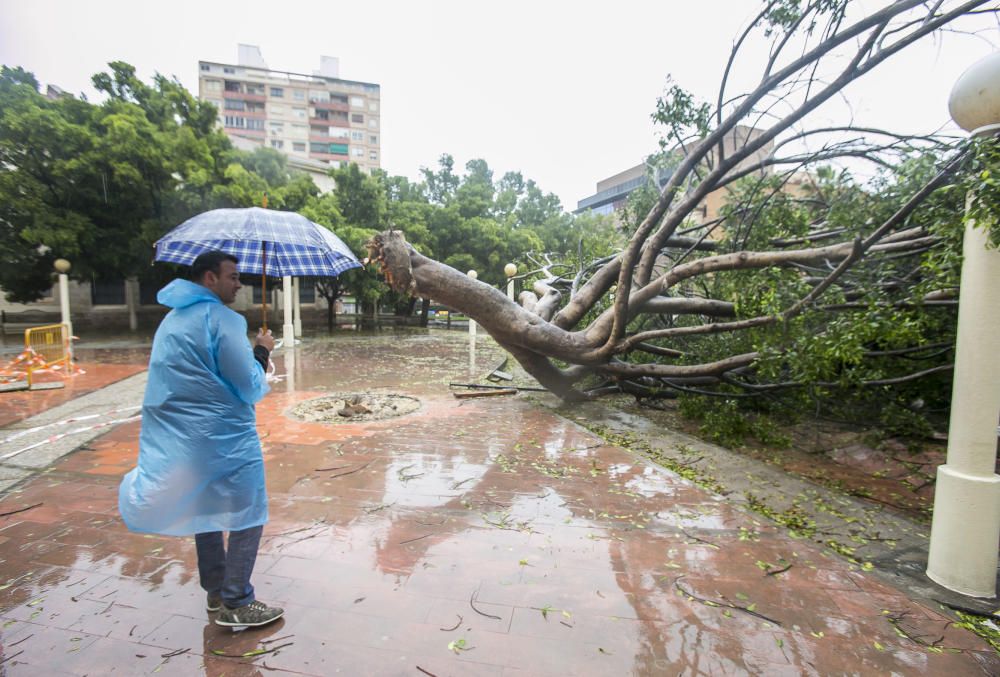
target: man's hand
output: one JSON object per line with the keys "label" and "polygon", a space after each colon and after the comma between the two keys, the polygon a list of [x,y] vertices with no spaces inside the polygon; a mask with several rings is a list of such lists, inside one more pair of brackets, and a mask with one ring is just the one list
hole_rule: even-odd
{"label": "man's hand", "polygon": [[268,330],[260,329],[255,341],[255,345],[264,347],[270,352],[274,350],[275,340],[270,329]]}

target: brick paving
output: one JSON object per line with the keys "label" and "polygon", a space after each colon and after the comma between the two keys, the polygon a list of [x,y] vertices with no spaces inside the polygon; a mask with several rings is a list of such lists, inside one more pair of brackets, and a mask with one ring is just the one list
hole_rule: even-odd
{"label": "brick paving", "polygon": [[[116,513],[116,491],[121,475],[135,463],[139,422],[123,424],[20,484],[0,499],[0,513],[35,506],[0,518],[0,675],[246,675],[297,674],[432,675],[999,674],[1000,660],[987,643],[845,561],[785,533],[715,496],[614,446],[523,396],[456,401],[446,383],[478,379],[500,354],[483,349],[470,361],[464,335],[457,333],[352,335],[308,342],[297,350],[291,381],[280,357],[277,372],[287,377],[257,406],[272,508],[254,578],[259,598],[286,608],[286,618],[266,628],[236,633],[213,624],[198,583],[192,540],[130,534]],[[377,422],[332,425],[294,421],[286,414],[296,403],[328,393],[372,391],[417,396],[423,405],[412,415]],[[244,653],[284,646],[276,651],[243,658]]]}

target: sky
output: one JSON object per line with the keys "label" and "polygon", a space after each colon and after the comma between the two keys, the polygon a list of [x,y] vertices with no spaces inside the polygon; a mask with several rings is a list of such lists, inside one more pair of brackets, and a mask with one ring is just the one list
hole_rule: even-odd
{"label": "sky", "polygon": [[[390,173],[419,179],[421,167],[435,167],[441,154],[450,153],[460,169],[471,159],[485,159],[498,179],[505,171],[517,171],[559,197],[567,210],[595,191],[595,182],[635,165],[655,149],[658,137],[650,118],[669,78],[701,98],[712,100],[734,38],[760,4],[743,0],[615,0],[506,0],[502,3],[467,0],[242,1],[235,3],[181,0],[164,3],[112,0],[0,0],[0,63],[29,69],[42,82],[97,99],[89,78],[115,59],[130,62],[147,82],[155,72],[174,77],[197,94],[198,60],[235,63],[238,43],[258,45],[269,68],[308,74],[318,69],[321,54],[340,58],[340,78],[378,83],[381,87],[382,167]],[[836,104],[849,107],[857,122],[925,133],[949,125],[947,98],[953,83],[969,65],[998,48],[995,18],[982,18],[976,26],[992,26],[990,36],[947,35],[921,45]],[[756,64],[753,55],[740,65],[749,78]]]}

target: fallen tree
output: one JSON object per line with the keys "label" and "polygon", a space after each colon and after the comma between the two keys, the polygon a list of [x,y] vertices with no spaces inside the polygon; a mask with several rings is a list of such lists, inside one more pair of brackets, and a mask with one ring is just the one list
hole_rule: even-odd
{"label": "fallen tree", "polygon": [[[973,143],[937,135],[909,135],[845,123],[806,128],[812,114],[851,85],[918,41],[945,30],[960,30],[962,21],[998,11],[996,3],[901,0],[859,17],[854,5],[843,1],[781,2],[768,2],[735,42],[714,105],[702,104],[674,85],[659,102],[655,118],[667,129],[662,152],[651,160],[671,170],[618,255],[572,266],[537,255],[530,288],[514,303],[500,291],[418,253],[396,228],[379,234],[367,246],[394,290],[444,303],[472,317],[546,388],[568,400],[615,391],[651,397],[680,392],[748,398],[801,387],[892,387],[949,374],[956,307],[963,202],[967,189],[986,190],[976,200],[986,226],[998,231],[996,189],[969,180],[997,163],[996,142]],[[728,91],[730,78],[755,36],[771,45],[754,90],[734,96]],[[844,160],[887,168],[880,185],[864,187],[830,166]],[[729,197],[719,218],[698,218],[705,199],[721,190]]]}

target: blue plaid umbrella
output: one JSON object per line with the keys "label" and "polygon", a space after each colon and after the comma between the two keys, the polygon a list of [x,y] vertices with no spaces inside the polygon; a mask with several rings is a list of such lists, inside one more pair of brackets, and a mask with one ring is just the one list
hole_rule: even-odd
{"label": "blue plaid umbrella", "polygon": [[[362,265],[348,247],[332,232],[296,213],[252,207],[240,209],[216,209],[194,216],[173,229],[155,243],[155,260],[191,265],[199,254],[216,249],[234,255],[239,259],[238,269],[241,273],[280,276],[318,276],[333,277]],[[263,308],[266,327],[266,300]]]}
{"label": "blue plaid umbrella", "polygon": [[254,207],[242,209],[216,209],[194,216],[172,230],[155,243],[155,260],[190,265],[198,255],[206,251],[218,250],[237,256],[239,272],[278,276],[334,276],[362,265],[348,247],[332,232],[298,214]]}

